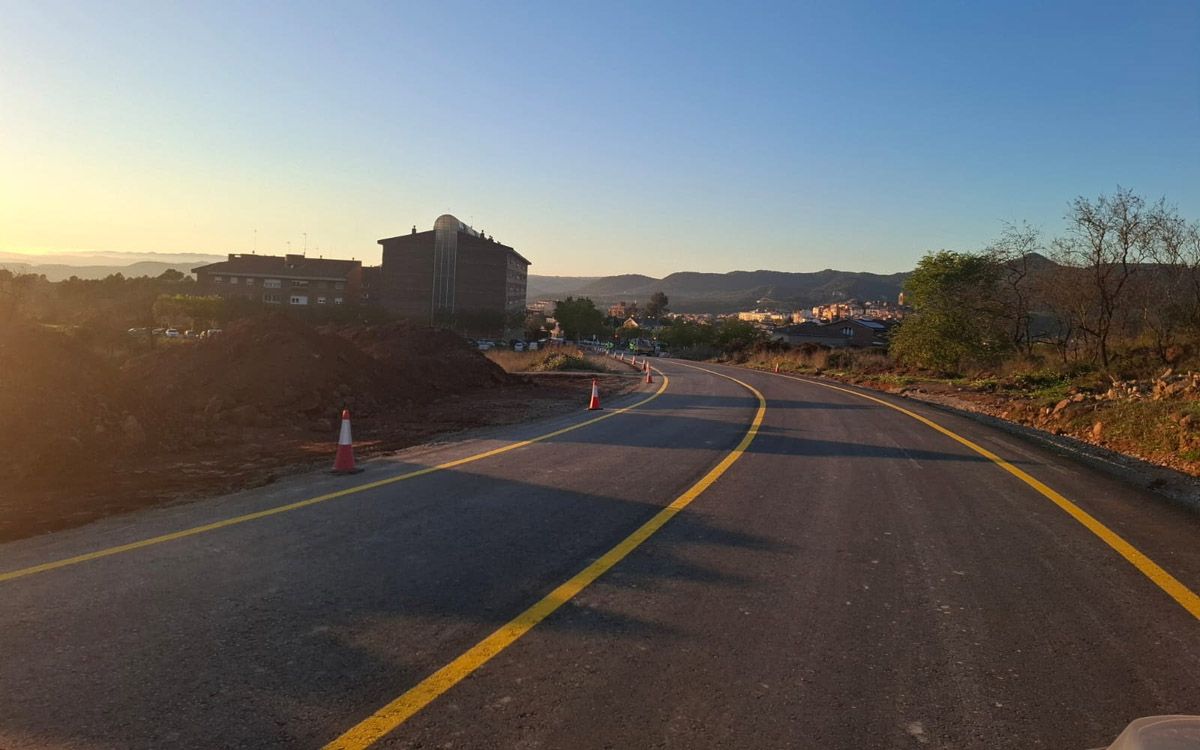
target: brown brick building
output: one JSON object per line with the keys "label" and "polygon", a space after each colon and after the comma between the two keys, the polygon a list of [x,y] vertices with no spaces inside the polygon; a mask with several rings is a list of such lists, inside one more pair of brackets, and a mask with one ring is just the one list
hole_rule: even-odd
{"label": "brown brick building", "polygon": [[307,306],[357,304],[363,301],[363,270],[361,261],[311,258],[296,254],[273,256],[249,254],[229,254],[228,260],[192,269],[198,280],[198,292],[203,295],[218,295],[227,299],[240,298],[260,301],[269,305]]}
{"label": "brown brick building", "polygon": [[522,326],[525,307],[529,261],[512,248],[487,237],[449,214],[436,219],[433,230],[417,232],[415,226],[410,234],[378,240],[384,250],[376,300],[392,312],[415,319],[453,326],[471,334],[488,336],[507,335]]}

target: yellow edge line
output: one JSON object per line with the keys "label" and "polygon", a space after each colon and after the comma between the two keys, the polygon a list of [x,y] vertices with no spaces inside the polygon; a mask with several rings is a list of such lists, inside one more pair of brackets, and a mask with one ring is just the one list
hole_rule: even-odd
{"label": "yellow edge line", "polygon": [[484,452],[384,479],[358,485],[311,498],[145,539],[11,571],[0,573],[0,583],[32,575],[165,543],[296,510],[414,478],[475,462],[544,441],[605,420],[639,407],[659,397],[668,388],[669,380],[664,374],[660,387],[648,397],[630,405],[555,431]]}
{"label": "yellow edge line", "polygon": [[1021,469],[983,447],[964,437],[919,414],[876,397],[849,389],[818,381],[779,373],[779,376],[832,389],[866,399],[902,413],[924,424],[954,440],[996,464],[1050,500],[1119,554],[1139,571],[1170,596],[1196,619],[1200,620],[1200,597],[1181,582],[1120,536],[1070,500]]}
{"label": "yellow edge line", "polygon": [[325,746],[324,750],[359,750],[370,746],[398,727],[416,713],[484,665],[627,556],[706,490],[738,460],[756,436],[765,415],[767,401],[759,391],[741,380],[711,370],[685,365],[731,380],[752,392],[758,401],[757,411],[748,430],[734,449],[697,482],[635,531],[599,558],[471,648]]}

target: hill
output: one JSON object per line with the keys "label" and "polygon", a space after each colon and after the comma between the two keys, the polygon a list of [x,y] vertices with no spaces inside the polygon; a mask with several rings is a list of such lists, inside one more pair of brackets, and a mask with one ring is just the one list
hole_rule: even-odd
{"label": "hill", "polygon": [[14,273],[43,275],[52,282],[65,280],[73,276],[83,279],[99,279],[118,273],[128,277],[150,276],[155,277],[169,269],[173,269],[190,274],[192,267],[220,260],[225,256],[198,254],[124,253],[101,254],[60,254],[41,256],[17,253],[0,253],[0,268]]}
{"label": "hill", "polygon": [[848,299],[896,299],[907,273],[885,275],[827,269],[823,271],[803,273],[762,270],[723,273],[676,272],[660,279],[638,274],[629,274],[588,279],[584,276],[577,285],[562,283],[554,285],[557,294],[542,293],[550,287],[542,279],[558,279],[564,282],[571,277],[539,277],[531,274],[529,281],[529,298],[583,296],[591,298],[600,306],[620,301],[646,301],[656,291],[663,291],[670,299],[670,309],[679,312],[703,312],[722,313],[754,308],[762,301],[764,305],[798,308]]}

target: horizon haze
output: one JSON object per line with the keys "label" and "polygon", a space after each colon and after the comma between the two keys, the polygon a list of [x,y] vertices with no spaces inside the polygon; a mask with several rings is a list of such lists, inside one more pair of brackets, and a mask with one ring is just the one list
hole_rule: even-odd
{"label": "horizon haze", "polygon": [[[964,5],[777,4],[749,13],[713,5],[591,8],[546,4],[518,13],[484,4],[261,8],[223,2],[187,7],[115,3],[96,13],[67,2],[8,3],[0,40],[0,98],[13,103],[0,126],[0,251],[300,252],[375,262],[379,239],[427,226],[447,211],[522,251],[539,274],[721,272],[745,266],[803,272],[837,267],[886,273],[910,269],[925,250],[982,248],[1011,220],[1057,232],[1069,201],[1126,187],[1152,199],[1163,195],[1186,215],[1200,214],[1199,5],[1185,2]],[[446,54],[436,28],[454,28],[454,54]]]}

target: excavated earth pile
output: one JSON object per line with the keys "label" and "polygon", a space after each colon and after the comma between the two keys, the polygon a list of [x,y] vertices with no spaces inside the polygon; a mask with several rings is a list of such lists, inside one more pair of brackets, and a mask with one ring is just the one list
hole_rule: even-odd
{"label": "excavated earth pile", "polygon": [[0,432],[0,467],[3,471],[3,484],[11,485],[34,477],[67,473],[115,440],[122,441],[122,408],[116,370],[72,337],[27,324],[9,323],[0,326],[0,413],[4,416]]}
{"label": "excavated earth pile", "polygon": [[0,326],[0,414],[5,414],[0,440],[0,541],[73,525],[116,512],[264,484],[285,473],[330,462],[341,409],[352,410],[357,451],[365,453],[400,449],[444,432],[517,421],[578,407],[585,397],[579,384],[538,384],[510,376],[455,334],[401,323],[372,326],[327,326],[319,330],[283,313],[235,322],[219,336],[197,341],[161,341],[150,351],[116,364],[109,351],[95,352],[86,340],[43,326],[10,323]]}

